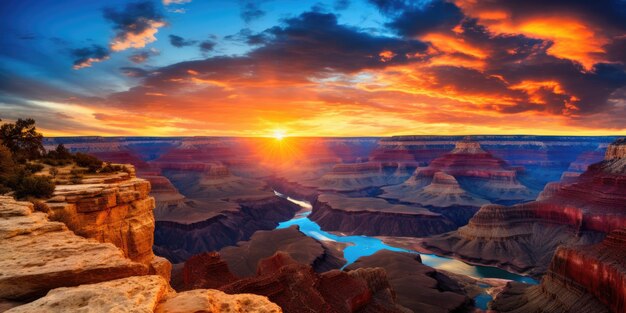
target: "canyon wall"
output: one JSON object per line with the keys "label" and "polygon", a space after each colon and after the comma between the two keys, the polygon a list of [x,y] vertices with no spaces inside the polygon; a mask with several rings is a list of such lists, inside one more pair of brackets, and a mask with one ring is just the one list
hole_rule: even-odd
{"label": "canyon wall", "polygon": [[556,248],[561,244],[590,244],[599,242],[605,234],[615,229],[626,227],[626,152],[624,140],[619,140],[609,146],[604,161],[591,165],[584,173],[577,177],[558,184],[549,184],[536,201],[508,207],[492,205],[483,206],[467,225],[454,232],[426,239],[423,246],[438,253],[454,255],[466,260],[483,264],[497,265],[519,272],[534,275],[539,275],[545,272]]}
{"label": "canyon wall", "polygon": [[594,245],[566,245],[558,248],[551,263],[548,271],[542,280],[540,285],[530,286],[511,284],[495,299],[492,308],[501,312],[525,312],[538,311],[554,313],[577,312],[625,312],[626,305],[626,229],[618,229],[608,234],[602,242]]}

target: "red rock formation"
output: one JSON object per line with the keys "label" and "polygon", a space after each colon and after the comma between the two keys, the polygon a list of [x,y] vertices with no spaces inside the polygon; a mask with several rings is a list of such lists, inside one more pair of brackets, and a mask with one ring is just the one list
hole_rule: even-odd
{"label": "red rock formation", "polygon": [[526,312],[537,311],[553,313],[578,312],[626,312],[626,229],[613,230],[601,243],[590,245],[570,245],[558,247],[547,273],[543,278],[540,285],[532,286],[509,285],[500,296],[496,298],[493,308],[502,312]]}
{"label": "red rock formation", "polygon": [[[316,312],[368,312],[368,306],[379,306],[383,302],[385,309],[377,312],[403,312],[404,309],[393,302],[394,298],[383,298],[379,281],[384,272],[378,272],[378,275],[351,275],[347,273],[335,270],[320,274],[316,274],[310,266],[297,263],[286,254],[279,252],[271,257],[260,261],[257,270],[257,276],[231,281],[233,275],[228,273],[224,274],[223,261],[213,255],[206,255],[185,264],[185,283],[187,288],[202,286],[203,282],[208,280],[210,284],[216,284],[218,280],[222,279],[222,285],[218,289],[230,294],[241,293],[250,293],[267,296],[271,301],[277,304],[286,312],[302,312],[305,307],[307,311]],[[199,260],[204,260],[207,264],[202,264]],[[205,276],[193,276],[191,273]],[[373,296],[381,294],[378,299]],[[201,267],[200,271],[194,268]],[[378,286],[375,289],[369,286]]]}
{"label": "red rock formation", "polygon": [[[469,206],[478,207],[482,204],[487,203],[483,198],[500,201],[505,200],[518,201],[532,199],[533,193],[517,181],[517,169],[508,167],[504,161],[483,150],[478,142],[467,140],[457,142],[454,149],[448,153],[435,159],[426,167],[418,168],[410,179],[402,184],[383,188],[384,192],[383,197],[408,202],[436,207],[463,206]],[[436,198],[446,198],[446,192],[451,190],[444,188],[435,188],[440,180],[435,182],[436,186],[429,187],[434,193],[423,189],[430,184],[437,173],[444,173],[453,177],[460,183],[460,187],[469,195],[474,194],[474,196],[464,197],[467,199],[475,197],[475,201],[462,201],[462,203],[445,201],[441,203],[432,203],[427,199]]]}
{"label": "red rock formation", "polygon": [[468,225],[452,233],[425,240],[424,247],[445,254],[452,254],[464,259],[484,264],[492,264],[505,267],[520,272],[537,275],[545,271],[557,247],[561,244],[588,244],[595,243],[602,239],[603,235],[615,229],[626,227],[626,151],[623,140],[609,146],[605,160],[599,163],[589,166],[588,170],[572,182],[549,184],[536,201],[510,207],[498,206],[484,206],[470,221]]}

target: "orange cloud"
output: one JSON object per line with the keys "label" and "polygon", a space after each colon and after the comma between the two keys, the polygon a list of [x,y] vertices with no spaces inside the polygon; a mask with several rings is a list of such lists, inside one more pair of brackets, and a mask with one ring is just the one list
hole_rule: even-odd
{"label": "orange cloud", "polygon": [[148,44],[157,40],[155,36],[159,28],[165,26],[165,23],[160,21],[148,21],[147,24],[149,27],[138,33],[135,33],[131,31],[120,34],[114,38],[110,44],[111,51],[120,51],[125,50],[131,48],[143,48]]}

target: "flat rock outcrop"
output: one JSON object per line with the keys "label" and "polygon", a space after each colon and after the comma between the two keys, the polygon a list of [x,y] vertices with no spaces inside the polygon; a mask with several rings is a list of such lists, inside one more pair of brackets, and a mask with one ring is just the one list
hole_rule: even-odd
{"label": "flat rock outcrop", "polygon": [[258,313],[279,313],[283,312],[279,306],[269,301],[267,297],[251,294],[240,294],[230,295],[218,290],[208,289],[198,289],[179,293],[169,297],[156,308],[155,313],[190,313],[194,312],[221,313],[239,313],[243,312]]}
{"label": "flat rock outcrop", "polygon": [[75,287],[58,288],[50,291],[46,296],[27,304],[9,310],[10,313],[45,312],[53,313],[76,312],[146,312],[154,312],[158,304],[170,290],[168,283],[161,276],[150,275],[146,276],[135,276],[94,284],[82,285]]}
{"label": "flat rock outcrop", "polygon": [[[218,289],[230,294],[251,293],[267,296],[271,301],[279,305],[284,312],[339,312],[407,312],[405,308],[395,304],[395,297],[389,286],[385,285],[386,277],[383,271],[377,271],[366,274],[361,273],[352,275],[336,270],[329,271],[322,274],[316,274],[310,266],[298,263],[284,253],[279,252],[271,257],[261,260],[258,265],[256,276],[239,279],[232,281],[233,274],[224,274],[223,262],[216,255],[206,254],[192,257],[185,265],[185,286],[196,288],[203,284],[208,284],[214,286],[220,282],[215,277],[227,277]],[[384,310],[374,310],[377,308],[384,308]]]}
{"label": "flat rock outcrop", "polygon": [[381,250],[370,256],[360,258],[346,268],[348,273],[369,268],[379,268],[384,269],[390,285],[395,292],[398,304],[410,309],[415,312],[461,312],[472,308],[472,302],[458,283],[444,274],[432,268],[422,264],[419,255],[400,252],[394,252],[387,250]]}
{"label": "flat rock outcrop", "polygon": [[6,311],[11,313],[42,312],[56,313],[73,312],[91,312],[166,313],[190,313],[194,312],[225,313],[253,312],[258,313],[282,313],[281,307],[269,301],[266,297],[250,294],[243,294],[229,295],[217,290],[201,289],[178,293],[172,291],[167,281],[160,276],[150,275],[146,276],[134,276],[100,283],[61,288],[51,290],[46,296],[27,304]]}
{"label": "flat rock outcrop", "polygon": [[61,222],[50,221],[45,213],[33,211],[33,204],[26,202],[18,202],[9,197],[0,197],[0,250],[4,252],[0,254],[0,299],[30,299],[43,295],[50,290],[59,287],[74,286],[82,284],[99,282],[136,275],[146,275],[149,267],[126,258],[123,251],[111,243],[102,243],[76,235]]}
{"label": "flat rock outcrop", "polygon": [[552,312],[556,313],[575,312],[624,312],[626,308],[626,229],[619,229],[612,232],[600,243],[593,245],[570,245],[558,247],[547,273],[543,278],[540,285],[530,286],[510,284],[491,306],[501,312]]}
{"label": "flat rock outcrop", "polygon": [[421,237],[446,232],[456,228],[453,222],[441,215],[420,207],[388,203],[387,201],[377,198],[353,198],[338,194],[325,193],[320,195],[313,205],[313,211],[308,217],[319,224],[321,228],[327,231],[337,231],[352,234],[382,236],[406,236]]}
{"label": "flat rock outcrop", "polygon": [[606,234],[615,229],[626,227],[626,151],[623,140],[609,145],[604,161],[589,166],[587,170],[574,180],[560,183],[548,184],[536,201],[508,207],[495,205],[483,206],[467,225],[454,232],[424,240],[424,247],[438,253],[454,255],[468,261],[484,264],[501,266],[517,272],[533,275],[539,275],[545,272],[557,247],[562,244],[590,244],[600,242]]}

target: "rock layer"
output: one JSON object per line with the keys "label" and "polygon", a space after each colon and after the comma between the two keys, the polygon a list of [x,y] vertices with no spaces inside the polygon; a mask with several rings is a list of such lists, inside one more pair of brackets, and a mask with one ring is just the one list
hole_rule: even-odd
{"label": "rock layer", "polygon": [[455,228],[455,224],[443,216],[420,207],[392,204],[382,199],[374,198],[353,198],[336,194],[321,194],[313,205],[313,211],[308,217],[319,224],[321,228],[327,231],[337,231],[352,234],[382,236],[408,236],[421,237],[446,232]]}
{"label": "rock layer", "polygon": [[33,212],[33,205],[25,202],[17,202],[8,197],[0,197],[0,250],[4,252],[0,254],[0,298],[11,299],[26,299],[43,295],[53,288],[98,282],[136,275],[144,275],[148,273],[148,267],[125,258],[123,251],[109,242],[105,244],[76,235],[62,223],[49,221],[45,213]]}
{"label": "rock layer", "polygon": [[503,312],[526,312],[535,311],[560,313],[571,312],[624,312],[626,308],[626,229],[619,229],[610,233],[601,243],[593,245],[562,246],[557,250],[547,273],[538,286],[511,285],[494,301],[493,308]]}
{"label": "rock layer", "polygon": [[588,170],[574,180],[557,184],[549,184],[536,201],[509,207],[491,205],[483,206],[467,225],[452,233],[427,239],[423,242],[426,248],[442,254],[452,254],[466,260],[479,263],[502,266],[518,272],[535,275],[542,274],[546,269],[557,247],[561,244],[590,244],[600,242],[605,234],[615,229],[626,227],[626,153],[621,140],[609,146],[605,160],[590,166]]}

